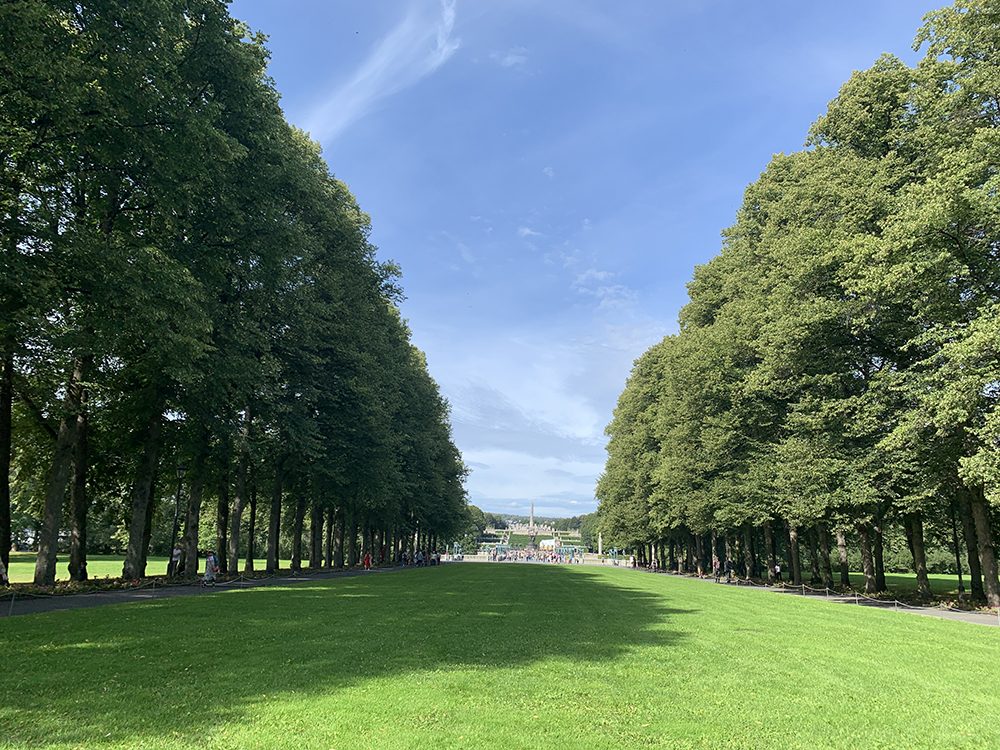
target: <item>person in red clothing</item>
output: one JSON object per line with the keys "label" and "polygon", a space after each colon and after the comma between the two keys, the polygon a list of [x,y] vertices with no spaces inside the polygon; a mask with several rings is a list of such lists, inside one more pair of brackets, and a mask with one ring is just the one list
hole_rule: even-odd
{"label": "person in red clothing", "polygon": [[364,567],[366,571],[371,569],[372,556],[370,552],[367,552],[364,558]]}

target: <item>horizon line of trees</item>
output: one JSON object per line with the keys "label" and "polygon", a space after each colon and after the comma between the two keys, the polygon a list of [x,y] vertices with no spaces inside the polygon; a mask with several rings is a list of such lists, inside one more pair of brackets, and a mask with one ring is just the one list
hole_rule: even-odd
{"label": "horizon line of trees", "polygon": [[776,562],[786,559],[795,584],[803,581],[801,547],[808,547],[814,579],[833,587],[832,549],[839,548],[841,583],[847,583],[847,541],[857,544],[867,592],[885,590],[883,546],[889,536],[905,539],[922,596],[930,596],[925,546],[949,546],[964,556],[973,596],[1000,607],[996,546],[1000,439],[1000,87],[1000,11],[995,0],[963,0],[926,15],[913,47],[927,52],[914,69],[885,54],[868,70],[855,72],[810,131],[805,151],[777,155],[749,189],[719,255],[695,271],[677,335],[668,336],[638,359],[608,427],[608,462],[596,488],[605,543],[637,549],[641,560],[659,559],[693,571],[724,557],[773,577]]}
{"label": "horizon line of trees", "polygon": [[[86,580],[87,518],[96,511],[116,519],[126,545],[123,577],[143,578],[154,517],[183,467],[188,494],[178,516],[187,574],[197,573],[199,549],[214,547],[225,570],[236,571],[240,552],[255,535],[258,488],[264,497],[267,570],[277,569],[279,539],[290,534],[292,565],[354,565],[368,550],[398,555],[405,545],[429,547],[459,532],[469,517],[463,484],[467,471],[450,435],[449,410],[395,305],[402,299],[397,266],[376,260],[368,220],[345,185],[331,176],[316,143],[286,122],[266,70],[265,38],[230,17],[223,0],[15,0],[0,6],[0,555],[8,563],[12,515],[37,519],[36,585],[53,584],[60,531],[69,533],[71,578]],[[206,543],[198,522],[214,512],[217,538]]]}

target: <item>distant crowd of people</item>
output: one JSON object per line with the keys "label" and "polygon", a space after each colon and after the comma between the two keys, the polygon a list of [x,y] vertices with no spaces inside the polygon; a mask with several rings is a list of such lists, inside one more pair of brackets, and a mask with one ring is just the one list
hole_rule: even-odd
{"label": "distant crowd of people", "polygon": [[502,551],[492,547],[487,554],[487,560],[494,562],[506,561],[511,562],[538,562],[556,564],[583,564],[583,559],[577,556],[541,550],[522,550],[514,549]]}
{"label": "distant crowd of people", "polygon": [[401,564],[404,566],[412,565],[417,567],[435,565],[441,564],[442,556],[440,552],[429,552],[425,554],[422,550],[417,550],[411,559],[408,553],[404,551],[401,556]]}

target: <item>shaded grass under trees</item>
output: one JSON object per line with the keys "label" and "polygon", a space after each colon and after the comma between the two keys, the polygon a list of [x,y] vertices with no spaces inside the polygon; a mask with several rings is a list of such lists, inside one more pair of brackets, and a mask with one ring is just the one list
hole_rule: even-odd
{"label": "shaded grass under trees", "polygon": [[6,645],[0,691],[14,699],[0,706],[0,747],[211,747],[215,748],[462,747],[742,747],[985,747],[1000,744],[1000,698],[993,685],[1000,630],[826,603],[614,568],[466,564],[298,585],[7,619],[0,623],[0,637]]}

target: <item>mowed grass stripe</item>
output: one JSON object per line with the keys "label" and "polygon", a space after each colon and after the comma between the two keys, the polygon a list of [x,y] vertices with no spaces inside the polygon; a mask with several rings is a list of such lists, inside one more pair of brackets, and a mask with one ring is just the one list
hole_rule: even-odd
{"label": "mowed grass stripe", "polygon": [[470,563],[328,581],[0,620],[3,657],[0,747],[215,748],[539,748],[704,747],[727,748],[975,748],[1000,746],[1000,692],[996,688],[1000,630],[612,568]]}

